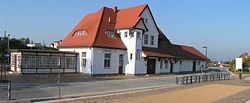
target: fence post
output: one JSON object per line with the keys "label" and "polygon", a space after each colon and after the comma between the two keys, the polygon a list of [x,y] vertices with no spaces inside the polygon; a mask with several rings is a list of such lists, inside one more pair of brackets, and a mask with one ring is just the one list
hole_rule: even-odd
{"label": "fence post", "polygon": [[190,84],[192,84],[193,78],[194,77],[190,76]]}
{"label": "fence post", "polygon": [[199,84],[201,81],[201,75],[199,75]]}
{"label": "fence post", "polygon": [[1,81],[2,79],[3,81],[2,76],[3,65],[0,64],[0,68],[1,76]]}
{"label": "fence post", "polygon": [[176,75],[176,83],[178,86],[178,77]]}
{"label": "fence post", "polygon": [[208,80],[208,75],[207,74],[205,75],[206,81],[207,83]]}
{"label": "fence post", "polygon": [[186,84],[188,84],[188,79],[189,79],[187,75],[186,77]]}
{"label": "fence post", "polygon": [[195,81],[197,84],[197,75],[195,75]]}
{"label": "fence post", "polygon": [[213,80],[214,82],[215,75],[214,73],[213,76]]}
{"label": "fence post", "polygon": [[184,75],[182,78],[182,83],[184,86]]}

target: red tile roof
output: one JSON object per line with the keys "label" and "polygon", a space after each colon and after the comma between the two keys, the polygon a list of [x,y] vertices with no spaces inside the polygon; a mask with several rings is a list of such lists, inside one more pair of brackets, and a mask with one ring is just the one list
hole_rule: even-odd
{"label": "red tile roof", "polygon": [[[97,31],[98,33],[98,28],[100,24],[101,18],[104,11],[104,8],[103,8],[98,11],[97,12],[86,15],[75,27],[65,38],[59,46],[60,47],[89,47],[93,45],[96,37]],[[73,35],[75,34],[74,33],[81,30],[85,30],[87,33],[86,35],[82,36]]]}
{"label": "red tile roof", "polygon": [[[140,15],[142,12],[147,6],[147,4],[143,5],[130,8],[127,8],[115,11],[113,9],[105,7],[102,8],[98,11],[97,12],[86,15],[80,22],[66,37],[59,46],[60,47],[106,47],[111,48],[126,49],[126,47],[121,40],[118,34],[116,33],[114,38],[111,38],[107,36],[105,32],[109,30],[112,30],[124,28],[133,28],[138,23],[141,18]],[[84,31],[88,34],[87,35],[81,36],[73,35],[78,31]]]}
{"label": "red tile roof", "polygon": [[[59,48],[66,47],[72,48],[73,47],[96,47],[109,48],[126,49],[126,47],[119,36],[116,32],[115,30],[118,29],[130,28],[134,28],[137,24],[142,18],[140,16],[144,9],[148,7],[147,3],[146,5],[142,5],[130,8],[127,8],[119,10],[115,10],[111,8],[104,7],[99,10],[99,11],[86,15],[65,38],[59,46]],[[162,31],[158,29],[159,33],[158,48],[142,48],[143,52],[146,56],[161,57],[177,58],[196,59],[207,59],[204,55],[194,48],[192,47],[180,45],[176,45],[172,44]],[[108,31],[113,31],[115,32],[114,37],[108,37],[106,33]],[[83,31],[85,34],[81,36],[77,35],[74,34],[79,31]]]}
{"label": "red tile roof", "polygon": [[145,48],[145,46],[142,50],[144,54],[148,57],[158,57],[175,58],[186,59],[203,60],[209,60],[208,58],[196,49],[194,47],[181,45],[172,44],[171,46],[163,48]]}
{"label": "red tile roof", "polygon": [[147,6],[147,4],[138,6],[135,7],[122,9],[118,11],[117,16],[115,28],[118,29],[128,28],[132,28],[139,22],[141,18],[140,15],[142,12]]}

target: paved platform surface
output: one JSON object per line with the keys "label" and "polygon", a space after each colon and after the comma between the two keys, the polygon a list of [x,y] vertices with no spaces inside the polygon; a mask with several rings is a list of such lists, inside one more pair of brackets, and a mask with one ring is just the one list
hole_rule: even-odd
{"label": "paved platform surface", "polygon": [[[84,81],[64,82],[60,84],[61,97],[70,97],[68,96],[74,97],[78,96],[85,95],[95,94],[108,92],[125,91],[136,89],[144,88],[148,88],[156,86],[173,85],[175,85],[175,76],[157,76],[152,78],[148,77],[135,77],[131,78],[129,77],[126,79],[122,79],[92,80]],[[56,80],[55,82],[41,83],[14,83],[12,87],[12,99],[17,100],[31,99],[42,98],[55,98],[59,97],[59,87],[57,83],[56,85]],[[0,86],[0,101],[4,101],[7,100],[7,90],[6,86],[1,85],[3,86]]]}

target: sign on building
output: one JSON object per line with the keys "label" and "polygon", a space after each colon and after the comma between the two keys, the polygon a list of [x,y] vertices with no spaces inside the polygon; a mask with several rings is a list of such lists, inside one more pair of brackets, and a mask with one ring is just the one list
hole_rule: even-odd
{"label": "sign on building", "polygon": [[236,66],[236,69],[242,69],[242,63],[243,65],[242,58],[236,58],[236,64],[235,62]]}

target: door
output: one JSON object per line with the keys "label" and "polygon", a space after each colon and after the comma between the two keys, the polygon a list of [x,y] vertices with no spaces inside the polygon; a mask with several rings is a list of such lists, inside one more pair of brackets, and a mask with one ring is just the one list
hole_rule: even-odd
{"label": "door", "polygon": [[156,59],[148,59],[147,62],[147,74],[155,74],[155,67]]}
{"label": "door", "polygon": [[193,72],[195,72],[196,68],[196,61],[193,61]]}
{"label": "door", "polygon": [[119,54],[119,69],[118,67],[119,71],[119,74],[124,74],[123,71],[123,59],[124,55],[123,54]]}
{"label": "door", "polygon": [[171,63],[170,66],[170,73],[173,73],[174,65],[174,63]]}

